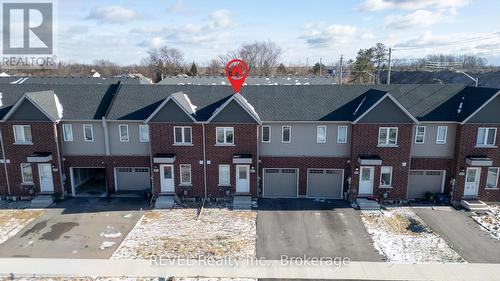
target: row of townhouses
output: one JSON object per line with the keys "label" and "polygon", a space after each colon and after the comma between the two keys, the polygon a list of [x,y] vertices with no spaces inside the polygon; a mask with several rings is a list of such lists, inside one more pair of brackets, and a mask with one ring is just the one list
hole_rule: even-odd
{"label": "row of townhouses", "polygon": [[54,194],[61,197],[74,196],[109,196],[114,194],[150,191],[155,196],[174,193],[187,197],[250,195],[254,197],[295,197],[352,199],[373,195],[389,200],[404,200],[425,197],[427,192],[448,194],[454,202],[467,198],[478,198],[489,201],[500,201],[500,192],[498,183],[500,160],[498,145],[500,121],[500,89],[466,87],[459,85],[398,85],[364,86],[314,85],[304,86],[246,86],[236,95],[226,86],[166,85],[135,85],[118,83],[109,85],[2,85],[0,91],[1,145],[0,194],[7,197],[34,196],[40,194]]}

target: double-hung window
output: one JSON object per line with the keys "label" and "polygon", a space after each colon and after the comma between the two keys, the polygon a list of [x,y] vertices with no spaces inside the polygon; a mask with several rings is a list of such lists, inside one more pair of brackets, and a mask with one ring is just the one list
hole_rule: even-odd
{"label": "double-hung window", "polygon": [[64,141],[69,142],[73,141],[73,135],[72,124],[63,124],[63,137]]}
{"label": "double-hung window", "polygon": [[187,145],[192,144],[192,127],[188,126],[175,126],[174,129],[174,143],[176,144],[183,145]]}
{"label": "double-hung window", "polygon": [[147,125],[139,125],[139,128],[140,142],[149,142],[149,126]]}
{"label": "double-hung window", "polygon": [[488,170],[487,179],[486,188],[498,188],[498,183],[500,168],[496,167],[489,167]]}
{"label": "double-hung window", "polygon": [[391,187],[392,185],[392,174],[393,168],[390,166],[382,166],[381,169],[381,174],[380,185],[386,187]]}
{"label": "double-hung window", "polygon": [[477,139],[477,143],[476,141],[477,146],[495,146],[497,129],[495,128],[479,128],[478,130]]}
{"label": "double-hung window", "polygon": [[191,177],[191,165],[189,164],[181,164],[180,167],[180,185],[190,185],[192,184]]}
{"label": "double-hung window", "polygon": [[447,138],[447,133],[448,127],[446,126],[439,126],[437,127],[436,144],[446,144]]}
{"label": "double-hung window", "polygon": [[319,125],[318,127],[317,125],[317,138],[316,142],[319,143],[326,143],[327,139],[327,126],[323,125]]}
{"label": "double-hung window", "polygon": [[229,186],[230,184],[230,165],[219,165],[219,186]]}
{"label": "double-hung window", "polygon": [[291,141],[291,126],[287,125],[286,126],[282,126],[282,143],[290,143]]}
{"label": "double-hung window", "polygon": [[415,139],[415,143],[418,144],[423,144],[425,143],[425,139],[426,127],[424,126],[417,126],[416,128]]}
{"label": "double-hung window", "polygon": [[124,124],[120,124],[122,125],[119,125],[119,130],[120,142],[129,142],[129,130],[128,125]]}
{"label": "double-hung window", "polygon": [[397,145],[398,128],[396,127],[380,127],[379,129],[378,144],[380,146],[393,146]]}
{"label": "double-hung window", "polygon": [[232,127],[217,127],[216,130],[216,144],[221,145],[230,145],[234,144],[234,128]]}
{"label": "double-hung window", "polygon": [[94,140],[93,132],[93,128],[92,124],[83,124],[84,141],[87,142],[93,142]]}
{"label": "double-hung window", "polygon": [[23,163],[22,162],[21,167],[22,183],[33,183],[32,165],[29,163]]}
{"label": "double-hung window", "polygon": [[347,143],[347,135],[348,127],[346,126],[338,126],[337,143],[339,143],[343,144]]}
{"label": "double-hung window", "polygon": [[271,141],[271,126],[262,126],[261,133],[262,137],[261,141],[264,143],[270,143]]}
{"label": "double-hung window", "polygon": [[15,125],[13,126],[14,132],[14,139],[16,144],[30,144],[32,143],[32,139],[31,128],[29,125]]}

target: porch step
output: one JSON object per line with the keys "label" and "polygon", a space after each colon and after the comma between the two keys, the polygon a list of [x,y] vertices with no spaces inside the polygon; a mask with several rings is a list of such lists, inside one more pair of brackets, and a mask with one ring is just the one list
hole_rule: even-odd
{"label": "porch step", "polygon": [[369,200],[365,198],[357,198],[356,201],[357,204],[361,210],[380,210],[380,205],[377,201],[373,200]]}
{"label": "porch step", "polygon": [[30,203],[29,208],[46,208],[54,204],[53,197],[52,195],[38,195],[38,196],[32,199]]}
{"label": "porch step", "polygon": [[252,197],[250,196],[234,196],[233,201],[233,209],[236,210],[250,210],[252,206]]}
{"label": "porch step", "polygon": [[489,210],[488,205],[481,201],[477,199],[462,199],[461,202],[461,206],[470,211],[477,212],[487,211]]}
{"label": "porch step", "polygon": [[175,196],[173,195],[160,195],[156,200],[155,205],[155,209],[171,209],[174,207],[175,203]]}

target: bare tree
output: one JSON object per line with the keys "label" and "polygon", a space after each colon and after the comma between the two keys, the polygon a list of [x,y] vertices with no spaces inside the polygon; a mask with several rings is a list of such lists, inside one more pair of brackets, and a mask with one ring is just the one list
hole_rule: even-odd
{"label": "bare tree", "polygon": [[221,63],[220,64],[219,60],[214,59],[210,61],[206,69],[206,75],[213,76],[219,76],[223,74],[223,71]]}
{"label": "bare tree", "polygon": [[177,75],[183,72],[184,58],[182,52],[175,48],[170,48],[167,46],[159,48],[154,48],[148,51],[148,57],[144,59],[143,63],[151,68],[154,74],[154,80],[162,79],[166,76],[171,75]]}
{"label": "bare tree", "polygon": [[238,58],[244,60],[248,64],[249,70],[249,74],[251,75],[270,76],[277,65],[283,50],[271,41],[265,41],[259,42],[257,41],[249,44],[243,44],[239,50],[229,52],[225,55],[219,56],[220,61],[224,65],[232,59]]}

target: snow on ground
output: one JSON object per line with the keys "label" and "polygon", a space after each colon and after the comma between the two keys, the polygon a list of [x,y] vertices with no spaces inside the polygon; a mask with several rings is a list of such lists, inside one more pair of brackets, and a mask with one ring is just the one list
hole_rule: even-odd
{"label": "snow on ground", "polygon": [[454,250],[450,248],[442,238],[431,230],[410,208],[394,208],[382,212],[362,213],[361,217],[368,232],[372,237],[375,248],[382,254],[386,256],[389,262],[402,263],[442,263],[465,262]]}
{"label": "snow on ground", "polygon": [[217,259],[228,258],[255,258],[256,226],[256,213],[249,211],[231,211],[224,205],[209,204],[197,220],[198,209],[191,206],[169,210],[153,211],[147,212],[140,220],[111,257],[113,259],[148,259],[152,256],[159,256],[167,258],[196,259],[201,257]]}
{"label": "snow on ground", "polygon": [[30,210],[8,209],[2,209],[0,212],[0,244],[3,243],[16,234],[36,218],[42,215],[43,211],[39,210]]}
{"label": "snow on ground", "polygon": [[480,214],[474,214],[472,217],[482,228],[483,229],[487,231],[495,238],[500,240],[500,206],[490,206],[490,208],[489,212]]}

